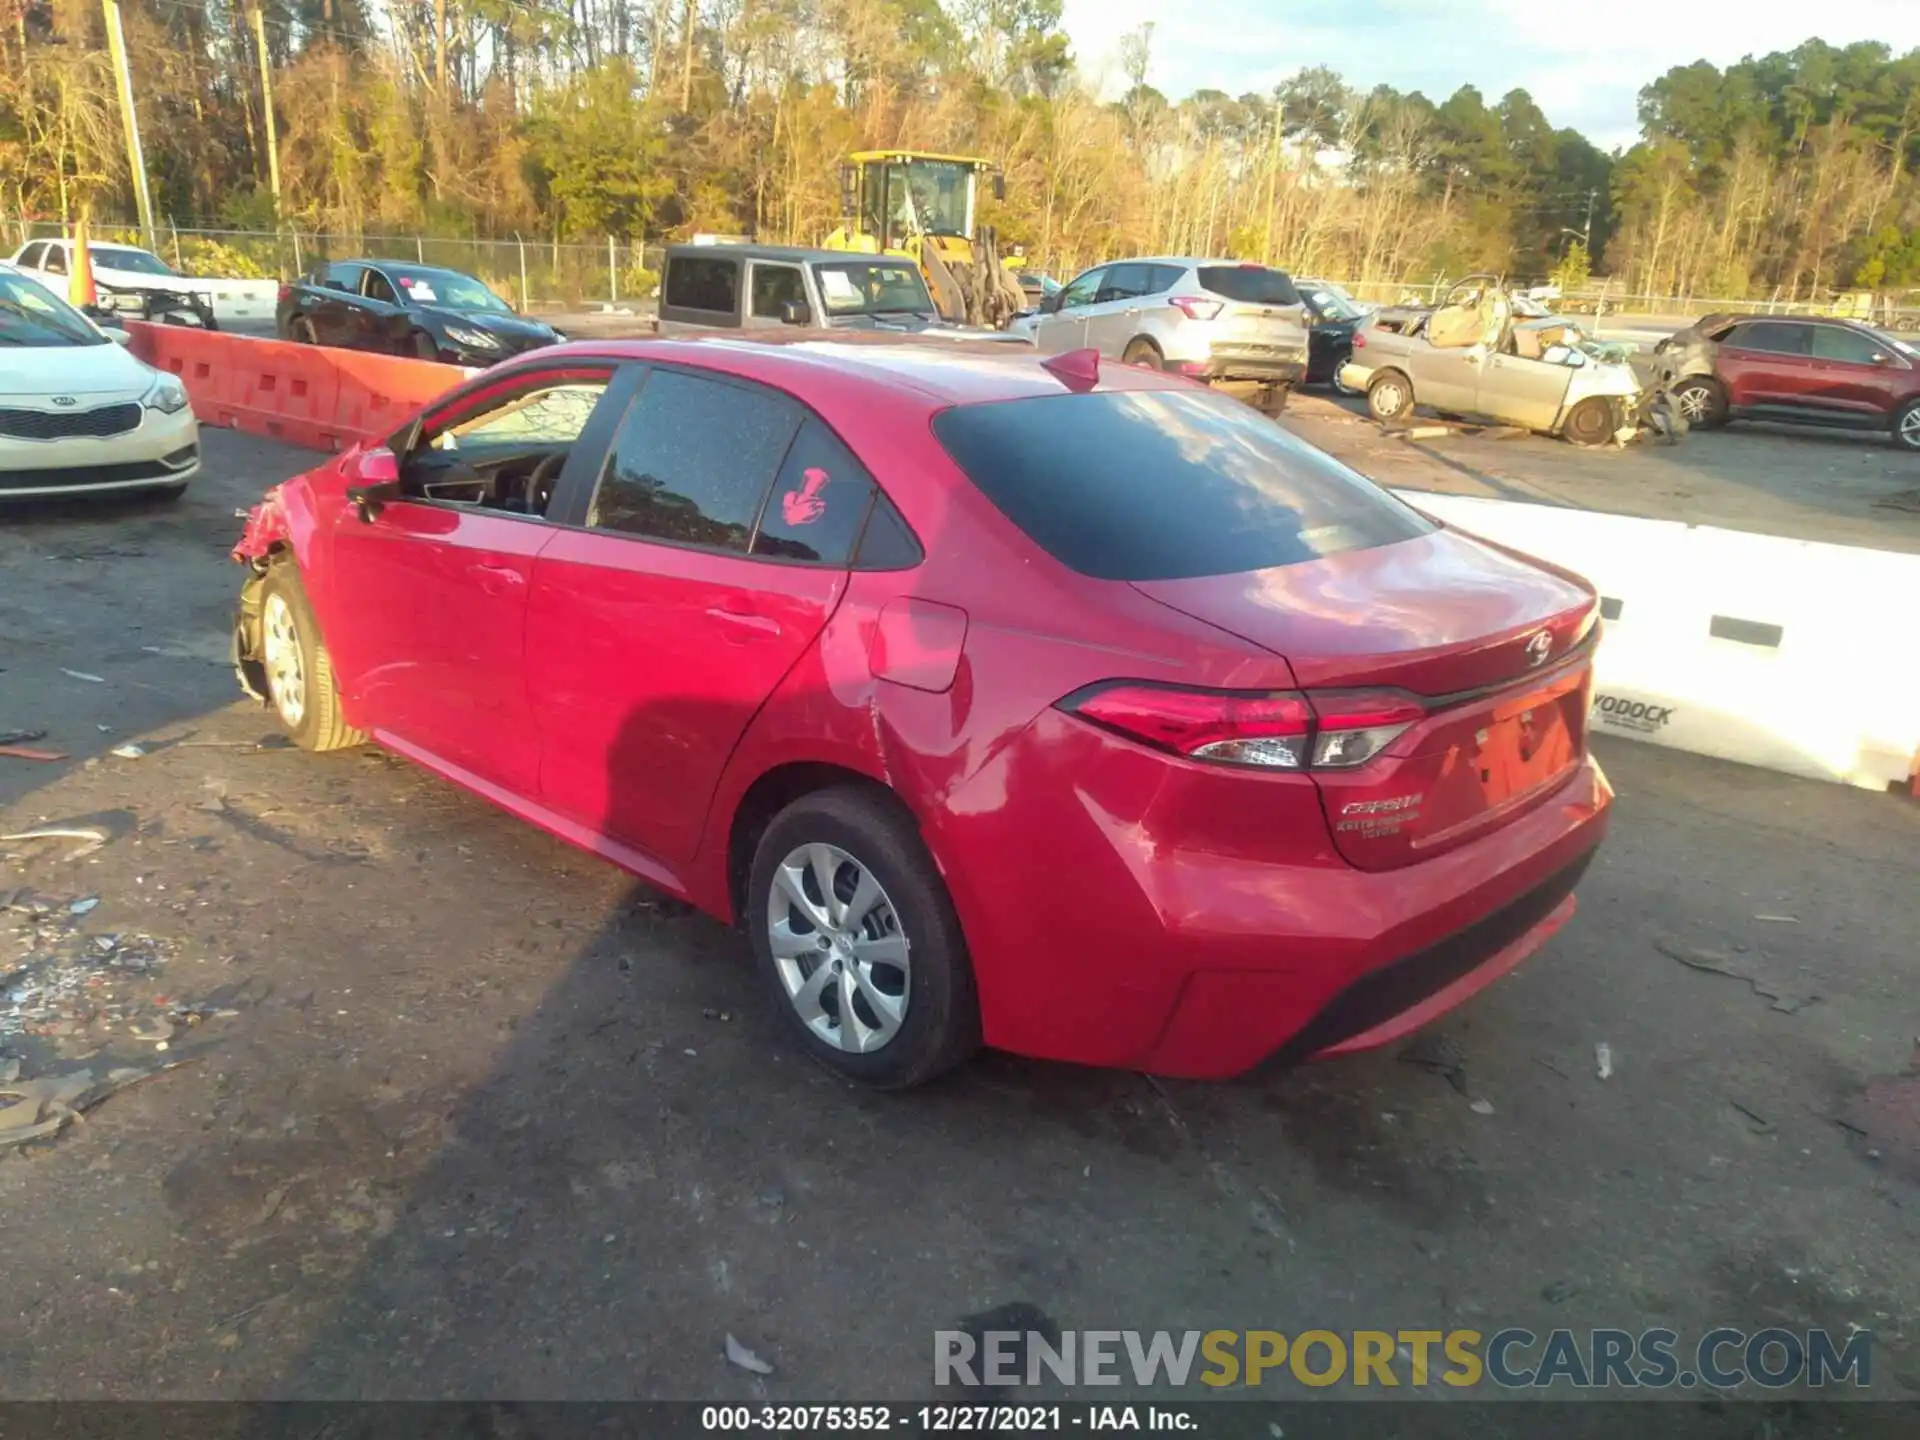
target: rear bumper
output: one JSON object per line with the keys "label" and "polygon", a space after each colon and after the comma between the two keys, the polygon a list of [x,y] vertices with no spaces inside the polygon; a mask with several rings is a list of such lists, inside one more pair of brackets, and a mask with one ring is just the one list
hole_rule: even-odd
{"label": "rear bumper", "polygon": [[1103,735],[1068,735],[1069,720],[1048,716],[952,799],[946,817],[928,820],[926,832],[948,880],[974,957],[987,1043],[1024,1054],[1194,1079],[1227,1079],[1275,1058],[1288,1062],[1387,1044],[1469,997],[1538,949],[1572,914],[1571,891],[1605,834],[1612,790],[1589,758],[1546,801],[1488,836],[1401,869],[1357,871],[1331,852],[1317,795],[1304,775],[1254,783],[1236,775],[1237,810],[1226,814],[1213,776],[1166,777],[1165,761]]}
{"label": "rear bumper", "polygon": [[1309,358],[1304,350],[1285,350],[1263,347],[1238,348],[1215,346],[1206,359],[1179,366],[1182,372],[1211,383],[1252,382],[1293,386],[1305,382]]}

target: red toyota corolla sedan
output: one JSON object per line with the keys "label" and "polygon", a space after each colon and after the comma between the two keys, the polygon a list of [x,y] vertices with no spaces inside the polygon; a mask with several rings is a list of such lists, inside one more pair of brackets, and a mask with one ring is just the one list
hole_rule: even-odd
{"label": "red toyota corolla sedan", "polygon": [[927,1079],[986,1044],[1032,1055],[1200,1078],[1389,1043],[1507,972],[1562,925],[1606,825],[1611,792],[1586,747],[1596,596],[1583,581],[1438,524],[1237,402],[1165,374],[997,345],[683,340],[566,345],[511,362],[448,394],[380,446],[355,449],[268,492],[234,554],[247,566],[235,637],[244,679],[306,749],[378,742],[747,931],[773,1001],[812,1054],[859,1081],[896,1087]]}

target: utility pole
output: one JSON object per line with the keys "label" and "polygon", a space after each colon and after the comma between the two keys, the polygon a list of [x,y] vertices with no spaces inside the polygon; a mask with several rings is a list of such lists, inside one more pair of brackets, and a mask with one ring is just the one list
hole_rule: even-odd
{"label": "utility pole", "polygon": [[146,247],[152,251],[157,238],[138,124],[126,47],[117,0],[102,0],[111,60],[114,69],[139,217]]}
{"label": "utility pole", "polygon": [[1591,238],[1594,206],[1597,192],[1590,188],[1587,195],[1586,213],[1583,229],[1583,245],[1590,257],[1592,252]]}
{"label": "utility pole", "polygon": [[262,7],[256,4],[250,8],[250,18],[255,38],[261,78],[271,194],[273,198],[277,228],[282,215],[281,200],[281,181],[277,147],[277,129],[271,83],[271,69]]}

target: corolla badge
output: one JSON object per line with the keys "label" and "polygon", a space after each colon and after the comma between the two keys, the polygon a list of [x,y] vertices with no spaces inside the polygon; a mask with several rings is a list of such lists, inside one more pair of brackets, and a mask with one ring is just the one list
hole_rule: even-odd
{"label": "corolla badge", "polygon": [[1529,667],[1537,667],[1546,661],[1551,652],[1553,643],[1551,634],[1543,629],[1530,637],[1525,646],[1525,653]]}
{"label": "corolla badge", "polygon": [[54,406],[70,408],[77,404],[76,397],[65,395],[56,395],[49,398]]}

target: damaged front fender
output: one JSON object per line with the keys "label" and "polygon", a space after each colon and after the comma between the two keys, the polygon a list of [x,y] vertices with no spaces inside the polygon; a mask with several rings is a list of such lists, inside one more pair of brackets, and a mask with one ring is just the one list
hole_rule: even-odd
{"label": "damaged front fender", "polygon": [[289,545],[291,538],[280,486],[275,486],[246,513],[242,535],[231,553],[231,559],[242,564],[263,565],[277,547]]}

